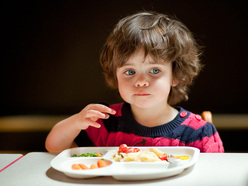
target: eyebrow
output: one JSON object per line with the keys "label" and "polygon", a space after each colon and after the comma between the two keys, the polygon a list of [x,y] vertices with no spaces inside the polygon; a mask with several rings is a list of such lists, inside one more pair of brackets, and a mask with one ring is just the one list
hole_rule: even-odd
{"label": "eyebrow", "polygon": [[[148,64],[152,65],[156,65],[154,64],[159,65],[164,65],[168,63],[164,62],[161,62],[149,61]],[[125,63],[121,66],[119,67],[132,66],[134,65],[127,62]],[[141,62],[144,63],[144,62],[145,61]]]}

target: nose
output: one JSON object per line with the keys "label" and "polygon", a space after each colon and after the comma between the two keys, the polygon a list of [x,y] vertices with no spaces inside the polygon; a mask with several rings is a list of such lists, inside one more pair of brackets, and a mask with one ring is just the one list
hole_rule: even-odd
{"label": "nose", "polygon": [[139,77],[136,81],[135,86],[138,87],[145,87],[149,86],[149,82],[143,77]]}

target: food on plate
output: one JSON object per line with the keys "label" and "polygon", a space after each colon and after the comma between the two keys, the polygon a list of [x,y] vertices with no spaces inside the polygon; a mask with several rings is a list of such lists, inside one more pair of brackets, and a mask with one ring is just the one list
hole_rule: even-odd
{"label": "food on plate", "polygon": [[148,149],[150,150],[150,151],[155,153],[161,160],[167,160],[168,156],[167,154],[161,151],[157,148],[153,147],[152,147]]}
{"label": "food on plate", "polygon": [[95,169],[99,167],[95,164],[91,164],[90,169]]}
{"label": "food on plate", "polygon": [[162,162],[163,160],[167,160],[168,156],[165,152],[164,154],[162,154],[158,156],[160,160],[161,158]]}
{"label": "food on plate", "polygon": [[80,155],[78,155],[74,154],[73,157],[102,157],[102,153],[98,153],[94,152],[96,153],[84,153]]}
{"label": "food on plate", "polygon": [[190,157],[186,155],[180,156],[182,155],[178,156],[173,156],[176,158],[180,158],[182,160],[188,160]]}
{"label": "food on plate", "polygon": [[119,151],[117,152],[122,153],[133,153],[138,152],[141,150],[138,148],[129,147],[125,144],[123,144],[119,146]]}
{"label": "food on plate", "polygon": [[161,151],[157,148],[153,147],[152,147],[148,149],[152,152],[153,152],[158,156],[163,155],[165,153]]}
{"label": "food on plate", "polygon": [[97,161],[97,165],[95,164],[91,164],[89,168],[87,165],[81,163],[75,164],[73,164],[71,168],[74,170],[86,170],[91,169],[102,168],[107,166],[110,165],[109,161],[103,160],[105,159],[101,159]]}
{"label": "food on plate", "polygon": [[121,162],[127,162],[131,161],[140,162],[151,162],[162,161],[167,160],[167,154],[163,152],[158,149],[153,147],[148,150],[140,150],[139,148],[129,147],[125,144],[123,144],[119,146],[119,150],[113,155],[113,159],[116,161]]}
{"label": "food on plate", "polygon": [[89,167],[84,164],[80,163],[78,164],[81,169],[89,169]]}
{"label": "food on plate", "polygon": [[149,150],[142,150],[138,148],[133,147],[129,147],[125,144],[121,144],[119,147],[119,150],[113,155],[113,159],[116,161],[121,162],[127,162],[131,161],[140,162],[146,162],[165,161],[172,162],[180,160],[186,160],[190,158],[189,156],[183,155],[176,155],[178,156],[169,155],[163,152],[159,149],[155,147],[150,147]]}
{"label": "food on plate", "polygon": [[103,159],[99,159],[101,160],[98,160],[97,164],[99,168],[105,167],[109,164]]}
{"label": "food on plate", "polygon": [[72,167],[73,170],[81,170],[82,168],[78,165],[80,164],[73,164]]}
{"label": "food on plate", "polygon": [[149,162],[162,161],[156,154],[147,150],[140,150],[142,151],[131,153],[116,153],[113,157],[114,160],[120,162],[127,162],[131,161],[140,162]]}

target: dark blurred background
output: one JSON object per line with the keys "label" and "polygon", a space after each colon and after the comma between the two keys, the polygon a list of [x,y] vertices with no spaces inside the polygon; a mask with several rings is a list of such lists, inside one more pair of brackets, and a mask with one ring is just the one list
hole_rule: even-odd
{"label": "dark blurred background", "polygon": [[1,48],[0,77],[0,116],[35,115],[70,115],[80,111],[86,105],[93,102],[102,102],[115,103],[121,101],[116,92],[109,89],[105,83],[99,61],[101,49],[108,35],[117,21],[127,15],[143,10],[160,12],[177,16],[194,34],[200,45],[204,46],[204,53],[202,57],[202,61],[205,67],[191,88],[189,100],[179,105],[198,114],[204,110],[210,110],[216,114],[248,114],[248,96],[247,55],[248,51],[247,36],[247,1],[243,0],[229,1],[220,1],[150,0],[97,1],[93,0],[89,1],[78,0],[64,1],[1,1]]}

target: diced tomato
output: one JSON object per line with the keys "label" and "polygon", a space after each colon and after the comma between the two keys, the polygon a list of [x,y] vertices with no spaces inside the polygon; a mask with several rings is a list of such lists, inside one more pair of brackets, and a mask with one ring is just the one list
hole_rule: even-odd
{"label": "diced tomato", "polygon": [[123,144],[119,146],[119,152],[122,153],[126,153],[126,152],[128,149],[127,145],[125,144]]}
{"label": "diced tomato", "polygon": [[123,144],[119,146],[119,153],[133,153],[138,152],[141,150],[138,148],[129,147],[125,144]]}
{"label": "diced tomato", "polygon": [[139,152],[141,150],[138,148],[134,148],[134,152]]}
{"label": "diced tomato", "polygon": [[133,153],[134,152],[134,148],[131,148],[131,147],[127,149],[126,153]]}
{"label": "diced tomato", "polygon": [[167,156],[168,158],[167,154],[163,154],[158,157],[162,160],[167,160]]}

